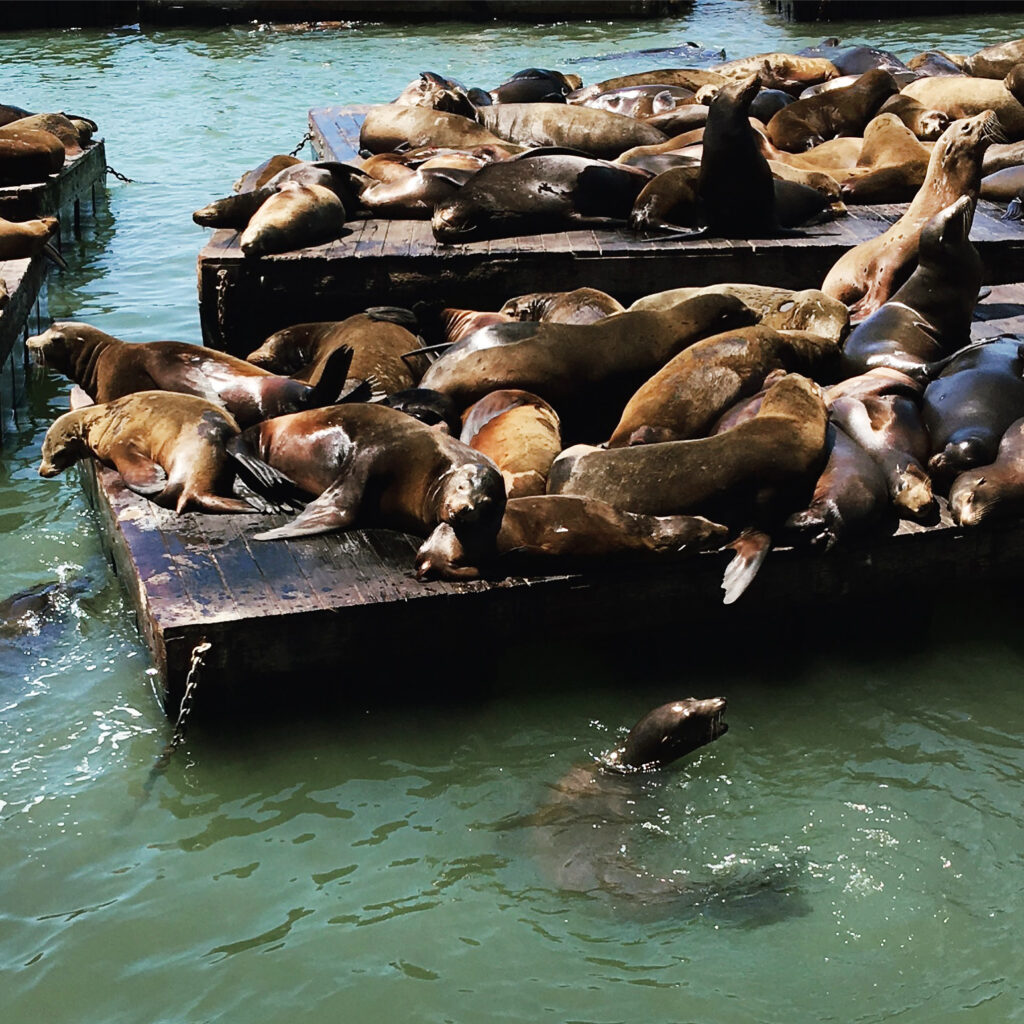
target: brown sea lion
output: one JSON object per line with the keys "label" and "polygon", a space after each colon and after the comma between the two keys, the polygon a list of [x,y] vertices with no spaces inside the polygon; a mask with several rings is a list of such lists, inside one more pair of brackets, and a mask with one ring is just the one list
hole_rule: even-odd
{"label": "brown sea lion", "polygon": [[26,349],[33,358],[74,381],[97,403],[106,403],[134,393],[156,389],[201,397],[224,407],[241,425],[248,425],[267,417],[335,402],[346,380],[351,354],[339,350],[316,388],[285,376],[274,375],[243,360],[203,346],[170,341],[142,343],[127,343],[82,322],[55,322],[45,333],[27,339]]}
{"label": "brown sea lion", "polygon": [[581,445],[565,450],[553,463],[548,480],[548,493],[574,494],[606,501],[618,508],[655,515],[670,515],[702,512],[719,517],[708,509],[718,507],[742,516],[758,490],[815,474],[824,451],[827,416],[819,387],[799,374],[788,374],[770,389],[756,417],[714,437],[660,443],[607,450]]}
{"label": "brown sea lion", "polygon": [[9,303],[9,294],[6,283],[1,277],[0,280],[0,311]]}
{"label": "brown sea lion", "polygon": [[[509,498],[492,557],[477,565],[467,554],[451,526],[440,523],[416,554],[416,574],[418,579],[478,579],[482,570],[559,571],[604,565],[628,558],[683,557],[719,544],[726,538],[727,528],[698,516],[649,516],[620,510],[602,501],[570,495],[541,495]],[[501,562],[492,566],[493,557]]]}
{"label": "brown sea lion", "polygon": [[55,217],[46,217],[27,221],[13,222],[0,217],[0,260],[20,260],[36,255],[45,249],[59,230],[59,220]]}
{"label": "brown sea lion", "polygon": [[1024,139],[1024,63],[1009,72],[1002,80],[968,77],[935,77],[918,79],[903,90],[904,94],[922,103],[925,107],[942,111],[952,118],[965,118],[989,110],[994,112],[999,126],[1005,137],[1002,141]]}
{"label": "brown sea lion", "polygon": [[327,321],[298,324],[282,329],[269,336],[262,345],[246,357],[247,362],[268,371],[289,376],[312,385],[320,383],[326,363],[337,348],[348,347],[352,353],[350,377],[366,380],[372,378],[386,395],[413,387],[426,364],[422,357],[408,360],[402,358],[421,345],[413,330],[416,326],[415,317],[408,311],[390,307],[374,307],[366,311],[340,321]]}
{"label": "brown sea lion", "polygon": [[88,139],[83,140],[82,133],[77,125],[66,115],[59,113],[38,113],[21,119],[12,123],[12,127],[21,131],[32,130],[42,130],[54,135],[61,141],[67,157],[81,156],[83,149],[83,145]]}
{"label": "brown sea lion", "polygon": [[621,88],[652,84],[678,86],[695,92],[703,86],[724,84],[727,79],[713,71],[681,68],[669,68],[652,70],[620,76],[577,89],[566,97],[569,104],[578,104],[601,93]]}
{"label": "brown sea lion", "polygon": [[983,175],[987,176],[1005,168],[1024,164],[1024,141],[1012,143],[995,143],[989,146],[983,157],[982,170]]}
{"label": "brown sea lion", "polygon": [[[679,227],[698,228],[700,221],[698,186],[701,167],[697,164],[689,164],[662,171],[646,184],[636,198],[629,219],[629,227],[637,233],[654,233]],[[639,166],[649,166],[645,158],[640,158]]]}
{"label": "brown sea lion", "polygon": [[967,470],[956,477],[950,488],[949,503],[951,513],[955,521],[962,526],[975,526],[987,519],[1020,514],[1024,509],[1024,419],[1018,419],[1009,426],[1000,441],[995,459],[992,463]]}
{"label": "brown sea lion", "polygon": [[878,109],[878,114],[891,113],[898,117],[904,125],[910,129],[918,139],[929,141],[936,140],[948,126],[951,119],[947,113],[925,107],[922,103],[905,93],[901,92],[888,98]]}
{"label": "brown sea lion", "polygon": [[516,318],[504,312],[481,311],[443,308],[438,315],[440,330],[439,344],[452,345],[483,327],[492,326],[496,324],[513,322]]}
{"label": "brown sea lion", "polygon": [[702,104],[687,104],[663,113],[654,115],[641,122],[661,132],[667,137],[674,137],[701,128],[707,123],[708,108]]}
{"label": "brown sea lion", "polygon": [[51,174],[59,172],[64,165],[66,155],[63,143],[52,133],[37,129],[19,129],[16,122],[0,128],[0,186],[26,184],[44,181]]}
{"label": "brown sea lion", "polygon": [[593,107],[635,118],[644,119],[673,110],[680,106],[694,104],[696,92],[677,86],[652,85],[648,84],[616,89],[585,99],[580,105]]}
{"label": "brown sea lion", "polygon": [[972,199],[965,195],[932,217],[921,231],[917,266],[909,278],[886,303],[855,327],[844,344],[842,360],[845,376],[854,376],[876,367],[887,366],[921,380],[928,380],[935,362],[948,356],[969,343],[971,323],[982,276],[981,261],[969,237],[974,208]]}
{"label": "brown sea lion", "polygon": [[957,58],[943,51],[935,50],[929,50],[920,53],[909,59],[906,64],[909,69],[915,72],[921,77],[944,76],[962,76],[966,74]]}
{"label": "brown sea lion", "polygon": [[232,186],[234,192],[239,193],[253,191],[261,187],[286,168],[303,162],[297,156],[282,154],[277,154],[270,157],[259,166],[244,173]]}
{"label": "brown sea lion", "polygon": [[690,131],[669,138],[666,142],[651,146],[645,146],[635,147],[626,151],[616,158],[615,163],[632,164],[634,160],[650,156],[682,150],[702,143],[705,127],[701,126]]}
{"label": "brown sea lion", "polygon": [[53,422],[44,439],[39,475],[51,478],[89,455],[119,472],[128,488],[175,512],[253,512],[254,505],[239,498],[229,497],[237,469],[225,451],[225,444],[240,432],[237,423],[222,407],[194,396],[160,391],[145,391],[66,413]]}
{"label": "brown sea lion", "polygon": [[1006,203],[1019,196],[1024,195],[1024,164],[1000,170],[983,178],[981,182],[980,194],[982,198],[997,202]]}
{"label": "brown sea lion", "polygon": [[757,75],[766,88],[791,89],[796,86],[809,85],[836,77],[840,72],[830,60],[817,57],[803,57],[786,53],[773,52],[759,54],[722,63],[713,66],[714,72],[734,81],[744,80],[751,75]]}
{"label": "brown sea lion", "polygon": [[780,332],[760,324],[721,333],[694,343],[674,357],[640,387],[626,405],[618,424],[607,442],[608,448],[694,438],[705,434],[718,417],[737,401],[756,392],[770,372],[779,369],[802,372],[812,377],[829,374],[829,365],[835,362],[839,353],[838,342],[804,332]]}
{"label": "brown sea lion", "polygon": [[898,287],[900,280],[916,257],[921,232],[931,218],[963,196],[969,197],[973,208],[980,188],[982,153],[992,140],[996,122],[991,110],[973,117],[955,121],[934,145],[924,182],[902,217],[882,234],[847,251],[831,268],[822,285],[822,291],[849,306],[853,317],[863,318],[881,307]]}
{"label": "brown sea lion", "polygon": [[[769,166],[774,178],[797,183],[813,189],[821,193],[831,201],[839,201],[841,193],[840,183],[831,175],[821,171],[807,170],[785,163],[769,160]],[[776,200],[779,198],[777,193]]]}
{"label": "brown sea lion", "polygon": [[463,408],[495,389],[515,388],[535,393],[552,404],[558,410],[566,437],[605,438],[626,400],[641,383],[680,350],[701,337],[753,322],[754,316],[742,302],[727,295],[698,295],[664,311],[626,311],[586,325],[543,323],[513,323],[486,328],[466,338],[435,362],[423,377],[422,385],[448,394]]}
{"label": "brown sea lion", "polygon": [[458,83],[433,72],[421,72],[418,78],[405,87],[397,98],[391,102],[396,105],[417,106],[464,116],[471,119],[476,119],[476,109],[465,88]]}
{"label": "brown sea lion", "polygon": [[506,502],[503,479],[489,459],[453,438],[400,411],[378,404],[352,403],[278,417],[247,429],[229,447],[229,451],[258,477],[263,462],[295,484],[301,490],[316,497],[296,519],[280,527],[254,535],[258,541],[301,536],[354,527],[382,526],[426,537],[442,522],[448,522],[472,556],[492,550]]}
{"label": "brown sea lion", "polygon": [[879,113],[865,128],[863,145],[855,166],[834,172],[840,184],[842,200],[853,203],[910,202],[924,181],[930,158],[929,151],[900,119],[891,113]]}
{"label": "brown sea lion", "polygon": [[390,104],[372,107],[368,110],[360,130],[360,147],[374,153],[388,153],[405,146],[412,148],[431,145],[458,148],[469,148],[484,145],[508,146],[507,140],[500,138],[482,125],[459,114],[451,114],[422,107]]}
{"label": "brown sea lion", "polygon": [[503,475],[508,498],[544,494],[548,471],[552,462],[562,449],[559,416],[546,401],[522,390],[505,389],[491,392],[468,408],[464,414],[460,440],[490,458]]}
{"label": "brown sea lion", "polygon": [[344,228],[346,211],[342,202],[334,191],[319,185],[304,185],[292,180],[281,185],[280,189],[263,203],[249,221],[238,242],[245,256],[253,258],[322,244],[338,238]]}
{"label": "brown sea lion", "polygon": [[509,300],[502,306],[500,312],[515,320],[576,324],[589,324],[615,313],[623,312],[625,307],[610,295],[597,289],[583,287],[565,292],[540,292],[519,296]]}
{"label": "brown sea lion", "polygon": [[431,217],[436,206],[450,199],[469,181],[479,168],[467,169],[437,168],[419,167],[408,176],[397,181],[377,183],[365,189],[360,196],[360,202],[375,217],[416,219]]}
{"label": "brown sea lion", "polygon": [[0,127],[5,126],[10,123],[25,117],[31,116],[31,112],[23,108],[14,105],[0,104]]}
{"label": "brown sea lion", "polygon": [[986,79],[1002,79],[1017,65],[1024,62],[1024,39],[1017,39],[986,47],[965,58],[963,65],[964,69],[969,75]]}

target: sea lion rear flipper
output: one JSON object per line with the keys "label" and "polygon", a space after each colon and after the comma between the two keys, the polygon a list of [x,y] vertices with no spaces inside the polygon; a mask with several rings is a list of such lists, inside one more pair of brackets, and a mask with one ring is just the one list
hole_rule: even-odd
{"label": "sea lion rear flipper", "polygon": [[267,501],[268,507],[259,511],[294,511],[305,506],[305,495],[291,479],[279,470],[243,449],[238,436],[230,439],[225,446],[227,452],[234,461],[241,486],[236,483],[235,492],[248,501],[247,488]]}
{"label": "sea lion rear flipper", "polygon": [[44,255],[57,265],[61,270],[68,270],[68,265],[61,254],[51,242],[47,242],[43,248]]}
{"label": "sea lion rear flipper", "polygon": [[723,576],[722,588],[725,592],[723,599],[724,604],[734,603],[745,591],[756,575],[764,561],[771,547],[771,538],[760,530],[747,528],[735,540],[724,546],[735,551],[735,555],[727,566]]}
{"label": "sea lion rear flipper", "polygon": [[330,354],[324,365],[320,379],[307,396],[306,408],[318,408],[336,403],[344,390],[354,353],[350,346],[343,345]]}
{"label": "sea lion rear flipper", "polygon": [[354,525],[363,488],[362,482],[356,483],[350,474],[327,489],[316,499],[308,504],[303,512],[292,521],[280,527],[253,535],[254,540],[271,540],[312,535],[348,528]]}

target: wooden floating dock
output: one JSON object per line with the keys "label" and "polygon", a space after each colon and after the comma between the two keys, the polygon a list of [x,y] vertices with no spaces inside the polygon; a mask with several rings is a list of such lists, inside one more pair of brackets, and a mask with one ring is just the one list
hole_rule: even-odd
{"label": "wooden floating dock", "polygon": [[[626,305],[644,295],[671,288],[737,281],[800,289],[819,286],[832,265],[848,249],[883,232],[905,212],[906,204],[850,207],[850,215],[786,238],[642,240],[624,229],[574,230],[451,245],[436,244],[428,221],[372,219],[348,222],[346,236],[329,244],[260,259],[246,259],[239,248],[237,231],[218,230],[198,258],[200,316],[206,345],[243,356],[256,349],[271,332],[298,322],[340,319],[374,305],[411,306],[422,299],[459,308],[498,309],[509,297],[536,291],[569,290],[583,283],[610,293]],[[1024,230],[1019,223],[1001,221],[1004,209],[994,203],[980,202],[971,235],[984,263],[987,284],[1024,281]],[[323,159],[351,160],[358,152],[358,132],[366,107],[333,107],[309,112],[314,147]]]}
{"label": "wooden floating dock", "polygon": [[24,336],[27,321],[38,300],[46,273],[46,258],[41,255],[25,259],[0,261],[0,279],[6,287],[8,298],[6,305],[0,309],[0,369],[5,365],[18,339]]}
{"label": "wooden floating dock", "polygon": [[[100,532],[154,659],[158,693],[172,717],[181,703],[194,647],[208,640],[197,705],[210,712],[286,705],[293,708],[332,699],[361,699],[366,687],[412,690],[431,668],[440,676],[429,685],[448,687],[452,694],[474,688],[474,658],[516,657],[531,639],[542,644],[595,643],[614,635],[637,646],[666,626],[684,651],[709,650],[741,629],[783,628],[798,638],[795,615],[852,610],[858,602],[881,615],[884,606],[928,596],[936,591],[969,593],[969,584],[1012,580],[1024,572],[1024,522],[1012,520],[970,529],[955,527],[945,509],[936,527],[900,522],[897,529],[823,554],[791,548],[773,551],[747,593],[734,606],[722,606],[719,587],[727,556],[709,552],[690,559],[604,568],[592,572],[465,582],[418,582],[411,573],[419,539],[389,530],[362,530],[270,542],[253,541],[252,534],[287,520],[285,516],[173,514],[126,489],[117,473],[88,462],[79,467],[87,496],[98,514]],[[975,337],[1024,331],[1024,284],[994,287],[977,309]]]}

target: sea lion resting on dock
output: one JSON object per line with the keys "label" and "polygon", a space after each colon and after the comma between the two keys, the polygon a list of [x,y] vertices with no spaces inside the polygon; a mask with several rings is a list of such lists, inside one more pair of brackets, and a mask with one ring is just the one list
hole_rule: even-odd
{"label": "sea lion resting on dock", "polygon": [[950,510],[956,522],[964,526],[974,526],[986,519],[1019,514],[1024,506],[1024,419],[1019,419],[1009,426],[1001,440],[993,463],[968,470],[956,477],[950,489]]}
{"label": "sea lion resting on dock", "polygon": [[245,430],[229,447],[229,452],[259,479],[263,475],[268,487],[287,480],[307,494],[317,496],[293,522],[255,535],[255,539],[266,540],[315,534],[360,526],[382,526],[427,537],[441,521],[450,524],[463,545],[475,556],[492,550],[506,503],[504,481],[491,460],[455,439],[398,410],[375,404],[353,403],[277,417]]}
{"label": "sea lion resting on dock", "polygon": [[583,287],[563,292],[545,292],[522,295],[506,301],[499,312],[516,320],[579,324],[591,323],[616,313],[623,312],[625,307],[610,295],[597,289]]}
{"label": "sea lion resting on dock", "polygon": [[179,513],[198,511],[218,513],[278,510],[254,497],[249,500],[228,496],[236,479],[236,467],[225,451],[225,443],[239,434],[237,422],[219,406],[194,396],[147,390],[102,404],[88,406],[62,415],[50,427],[44,439],[39,474],[44,477],[54,477],[83,458],[92,456],[120,473],[128,489]]}
{"label": "sea lion resting on dock", "polygon": [[244,427],[265,418],[337,401],[343,388],[351,360],[351,349],[334,352],[316,387],[285,376],[272,374],[236,357],[198,345],[176,342],[127,343],[82,322],[65,321],[53,323],[45,333],[27,339],[26,347],[31,357],[76,382],[96,403],[106,403],[129,394],[156,389],[202,397],[223,407]]}
{"label": "sea lion resting on dock", "polygon": [[[0,217],[0,260],[17,260],[29,258],[41,252],[56,253],[51,243],[59,228],[59,220],[55,217],[46,217],[18,222],[13,222]],[[65,262],[56,254],[60,263]]]}

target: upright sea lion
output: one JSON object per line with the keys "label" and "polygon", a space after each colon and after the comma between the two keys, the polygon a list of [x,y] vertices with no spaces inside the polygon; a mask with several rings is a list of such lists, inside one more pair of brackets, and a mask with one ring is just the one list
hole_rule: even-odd
{"label": "upright sea lion", "polygon": [[851,307],[851,315],[862,318],[880,308],[898,287],[900,279],[916,256],[921,232],[931,218],[963,196],[969,198],[972,206],[976,201],[980,187],[982,154],[993,138],[996,120],[990,110],[978,115],[954,122],[934,145],[924,182],[902,217],[884,233],[847,251],[831,268],[822,285],[822,291]]}
{"label": "upright sea lion", "polygon": [[971,76],[988,79],[1002,79],[1017,65],[1024,62],[1024,39],[1017,39],[986,47],[968,56],[964,62],[964,70]]}
{"label": "upright sea lion", "polygon": [[583,287],[565,292],[540,292],[519,296],[508,300],[499,312],[517,320],[578,324],[591,323],[610,315],[624,311],[625,307],[610,295],[597,289]]}
{"label": "upright sea lion", "polygon": [[754,418],[714,437],[658,443],[607,450],[580,445],[566,450],[553,463],[548,480],[548,492],[597,498],[625,510],[656,515],[703,513],[718,518],[720,511],[729,513],[731,519],[744,518],[754,503],[756,491],[807,477],[817,471],[825,448],[827,416],[819,387],[798,374],[788,374],[771,388]]}
{"label": "upright sea lion", "polygon": [[1024,139],[1024,63],[1009,71],[1002,80],[968,77],[939,77],[921,78],[905,87],[904,94],[922,103],[925,107],[942,111],[952,118],[966,118],[987,111],[992,111],[1005,138],[1001,141]]}
{"label": "upright sea lion", "polygon": [[324,405],[336,401],[347,376],[352,352],[343,350],[336,352],[316,388],[286,376],[276,375],[230,355],[201,346],[177,342],[128,343],[107,334],[90,325],[78,322],[55,322],[45,333],[27,339],[26,348],[31,356],[77,383],[96,403],[106,403],[133,393],[155,389],[193,395],[217,403],[243,426],[287,412]]}
{"label": "upright sea lion", "polygon": [[982,275],[981,261],[969,237],[974,208],[973,200],[966,194],[932,217],[921,231],[917,266],[905,284],[896,291],[892,298],[854,328],[843,347],[843,369],[849,377],[883,365],[898,370],[920,380],[926,380],[932,371],[932,364],[968,344],[972,319]]}
{"label": "upright sea lion", "polygon": [[255,539],[266,540],[315,534],[358,526],[381,526],[426,536],[441,522],[449,523],[472,556],[492,550],[507,500],[501,475],[490,460],[459,441],[398,410],[381,405],[356,403],[345,406],[339,405],[270,419],[241,433],[228,450],[258,478],[264,463],[315,498],[295,520],[275,529],[256,534]]}
{"label": "upright sea lion", "polygon": [[1019,514],[1024,508],[1024,419],[1019,419],[1009,426],[1000,441],[996,457],[992,463],[967,470],[955,478],[950,489],[949,502],[951,514],[956,522],[963,526],[974,526],[986,519]]}
{"label": "upright sea lion", "polygon": [[157,391],[145,391],[67,413],[55,420],[44,438],[39,475],[51,478],[89,455],[119,472],[128,488],[177,513],[196,510],[215,513],[265,511],[266,506],[229,496],[237,469],[225,451],[225,442],[238,435],[238,425],[224,409],[195,396]]}
{"label": "upright sea lion", "polygon": [[415,560],[418,579],[471,579],[493,569],[529,572],[564,571],[640,557],[679,558],[721,543],[727,535],[727,528],[698,516],[648,516],[619,510],[603,501],[567,495],[541,495],[530,497],[509,497],[493,554],[479,563],[470,557],[447,522],[439,525],[419,549]]}
{"label": "upright sea lion", "polygon": [[319,245],[337,238],[344,229],[346,214],[345,207],[334,191],[319,185],[305,185],[292,181],[283,183],[278,191],[263,203],[250,220],[239,241],[239,245],[246,257],[256,257]]}
{"label": "upright sea lion", "polygon": [[544,494],[548,472],[553,461],[562,449],[559,418],[554,409],[543,399],[520,390],[494,390],[470,406],[464,414],[460,440],[490,458],[501,472],[509,498]]}

